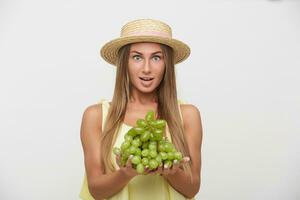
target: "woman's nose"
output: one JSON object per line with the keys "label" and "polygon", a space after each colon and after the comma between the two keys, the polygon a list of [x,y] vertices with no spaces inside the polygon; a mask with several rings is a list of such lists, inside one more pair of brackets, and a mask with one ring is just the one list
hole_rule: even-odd
{"label": "woman's nose", "polygon": [[148,59],[145,59],[145,62],[143,67],[143,71],[147,73],[150,72],[151,69],[150,62]]}

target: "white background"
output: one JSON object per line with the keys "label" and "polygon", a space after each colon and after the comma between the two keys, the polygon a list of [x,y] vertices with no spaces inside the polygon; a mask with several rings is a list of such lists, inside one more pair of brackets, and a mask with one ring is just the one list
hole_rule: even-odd
{"label": "white background", "polygon": [[198,200],[300,200],[300,194],[300,115],[299,73],[300,61],[300,1],[294,0],[273,1],[269,0],[193,1],[75,1],[40,1],[36,0],[16,1],[0,0],[0,7],[0,152],[0,200],[78,199],[84,173],[83,155],[79,132],[82,114],[86,107],[99,101],[103,98],[111,99],[114,86],[115,68],[104,61],[99,54],[100,47],[106,42],[119,36],[121,27],[127,22],[139,18],[152,18],[162,20],[173,28],[173,37],[188,43],[192,50],[189,58],[176,66],[179,98],[197,106],[201,113],[203,128],[202,167],[202,180],[200,192],[196,196]]}

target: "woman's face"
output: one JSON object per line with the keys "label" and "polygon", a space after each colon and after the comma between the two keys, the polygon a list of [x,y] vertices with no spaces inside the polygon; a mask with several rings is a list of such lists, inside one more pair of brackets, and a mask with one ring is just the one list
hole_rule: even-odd
{"label": "woman's face", "polygon": [[128,66],[130,81],[133,87],[138,90],[146,93],[154,91],[161,81],[163,77],[165,68],[165,63],[162,51],[160,47],[160,44],[156,43],[146,42],[140,43],[135,43],[131,45],[129,56]]}

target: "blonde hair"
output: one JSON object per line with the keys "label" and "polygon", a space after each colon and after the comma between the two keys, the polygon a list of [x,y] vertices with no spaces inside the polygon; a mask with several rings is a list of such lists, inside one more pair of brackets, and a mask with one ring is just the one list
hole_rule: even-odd
{"label": "blonde hair", "polygon": [[[124,119],[126,110],[126,106],[129,101],[131,93],[130,88],[130,82],[128,68],[129,51],[130,51],[131,44],[127,44],[120,49],[118,58],[114,92],[112,100],[103,129],[101,137],[101,158],[104,168],[105,173],[111,172],[115,170],[113,164],[111,153],[116,136]],[[186,140],[184,135],[183,122],[181,121],[180,112],[178,106],[176,82],[174,61],[174,57],[172,48],[164,44],[160,44],[163,54],[165,62],[165,70],[163,78],[159,86],[156,88],[158,100],[158,106],[157,110],[158,118],[166,120],[168,129],[171,134],[172,141],[178,151],[182,152],[183,156],[190,156]],[[191,162],[183,165],[183,169],[192,177],[191,170]]]}

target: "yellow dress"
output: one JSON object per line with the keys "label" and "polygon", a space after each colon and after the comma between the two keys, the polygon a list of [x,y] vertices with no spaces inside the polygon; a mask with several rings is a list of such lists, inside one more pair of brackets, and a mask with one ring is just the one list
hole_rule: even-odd
{"label": "yellow dress", "polygon": [[[107,200],[187,200],[184,196],[175,190],[162,176],[158,175],[137,175],[129,181],[127,185],[119,192]],[[89,192],[87,181],[86,173],[84,173],[84,177],[82,187],[80,192],[79,197],[84,200],[94,200],[94,199]],[[124,139],[124,136],[127,132],[132,127],[124,123],[123,122],[115,142],[114,147],[120,147]],[[104,124],[106,119],[106,115],[107,115],[110,104],[106,99],[102,99],[99,103],[103,104],[102,105],[102,124]],[[112,153],[114,163],[113,163],[116,169],[119,168],[115,160],[115,155]],[[167,137],[172,141],[167,126]],[[184,101],[178,100],[178,106]],[[180,111],[180,106],[178,110]],[[180,114],[182,120],[181,112]],[[194,200],[194,198],[190,199]]]}

